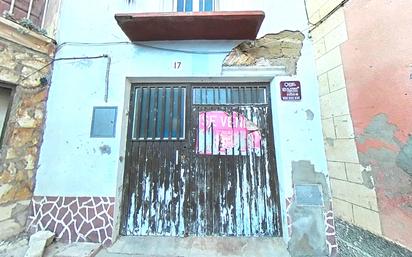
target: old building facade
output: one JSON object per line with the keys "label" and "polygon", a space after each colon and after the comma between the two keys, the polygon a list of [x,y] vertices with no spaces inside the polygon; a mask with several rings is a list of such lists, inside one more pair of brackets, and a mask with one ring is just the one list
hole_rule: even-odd
{"label": "old building facade", "polygon": [[[29,226],[32,231],[47,229],[54,231],[63,241],[95,241],[109,244],[120,235],[205,236],[264,236],[281,237],[294,255],[335,255],[336,246],[330,190],[324,153],[312,43],[309,39],[304,5],[298,1],[244,1],[235,7],[228,1],[82,1],[82,8],[73,13],[80,1],[63,1],[58,30],[56,59],[65,59],[54,64],[43,143],[41,150]],[[295,19],[290,19],[290,14],[297,14]]]}
{"label": "old building facade", "polygon": [[[0,119],[1,123],[0,218],[1,241],[25,231],[51,230],[64,242],[92,241],[110,245],[121,236],[141,236],[196,237],[200,236],[267,237],[281,238],[292,256],[335,256],[337,251],[334,215],[341,224],[354,224],[376,235],[412,249],[411,190],[410,107],[410,58],[407,34],[410,17],[406,1],[380,3],[325,0],[299,1],[239,0],[235,6],[230,0],[159,0],[111,1],[107,0],[33,1],[6,1],[0,1],[0,7],[9,12],[0,21]],[[385,50],[391,45],[397,45],[395,55]]]}
{"label": "old building facade", "polygon": [[[44,3],[34,5],[31,12],[28,7],[23,8],[20,2],[14,7],[5,1],[0,1],[1,10],[5,12],[5,18],[0,18],[0,84],[1,100],[0,121],[1,135],[0,170],[0,239],[4,240],[17,235],[26,230],[26,220],[30,211],[30,203],[33,193],[38,162],[43,135],[46,109],[46,103],[51,75],[51,68],[50,64],[53,58],[55,46],[54,41],[39,33],[41,27],[50,32],[54,30],[54,18],[44,12]],[[27,17],[32,18],[36,22],[29,25],[21,19],[23,14]]]}

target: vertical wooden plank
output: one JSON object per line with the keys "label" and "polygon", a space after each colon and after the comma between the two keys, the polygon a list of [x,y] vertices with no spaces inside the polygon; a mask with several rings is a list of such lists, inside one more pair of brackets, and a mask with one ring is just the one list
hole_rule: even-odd
{"label": "vertical wooden plank", "polygon": [[230,230],[230,212],[231,210],[227,200],[227,193],[229,184],[228,181],[229,181],[227,175],[229,174],[228,169],[227,156],[219,156],[220,161],[221,159],[220,178],[220,211],[221,211],[220,215],[221,225],[219,233],[219,235],[229,235],[228,231]]}
{"label": "vertical wooden plank", "polygon": [[[226,195],[227,207],[229,211],[229,217],[228,217],[230,222],[228,226],[228,230],[227,231],[228,235],[235,235],[238,233],[237,228],[237,214],[236,216],[237,210],[236,202],[237,178],[236,166],[233,162],[233,156],[226,156],[227,167],[227,171],[226,180],[227,186]],[[225,110],[227,113],[231,113],[229,108],[227,106]]]}
{"label": "vertical wooden plank", "polygon": [[[184,148],[187,156],[187,161],[190,162],[190,172],[193,179],[193,184],[192,197],[194,202],[193,207],[192,224],[191,231],[193,235],[199,235],[199,231],[201,219],[201,201],[199,191],[201,185],[200,180],[201,176],[198,171],[199,159],[196,153],[196,148],[198,137],[198,130],[199,118],[197,111],[192,111],[187,122],[187,127],[190,127],[189,131],[188,141],[189,149]],[[187,100],[189,107],[192,104]],[[190,156],[192,152],[195,156]]]}
{"label": "vertical wooden plank", "polygon": [[[256,160],[255,155],[253,149],[252,151],[248,151],[249,154],[250,166],[253,182],[253,192],[252,192],[254,200],[253,202],[255,211],[254,218],[255,216],[254,234],[258,236],[261,232],[261,226],[262,222],[261,215],[262,217],[262,212],[264,212],[264,208],[261,204],[260,191],[260,185],[259,183],[260,173],[256,166]],[[259,125],[254,118],[254,112],[253,107],[248,107],[247,114],[247,119],[252,122],[254,122],[257,126]]]}
{"label": "vertical wooden plank", "polygon": [[139,142],[139,146],[140,146],[142,151],[139,154],[139,165],[138,163],[139,171],[139,181],[141,184],[141,195],[139,200],[140,200],[139,218],[140,228],[138,232],[138,235],[144,235],[148,232],[147,231],[144,227],[146,223],[145,214],[147,209],[145,201],[146,197],[146,192],[148,191],[146,188],[146,176],[147,178],[146,169],[146,165],[147,147],[147,143],[145,142]]}
{"label": "vertical wooden plank", "polygon": [[[241,154],[243,172],[245,181],[244,187],[246,200],[245,206],[245,210],[247,213],[247,218],[245,221],[246,228],[245,230],[246,236],[252,236],[254,231],[254,221],[255,217],[254,198],[253,189],[254,185],[253,180],[253,174],[250,168],[250,162],[247,154],[244,158]],[[241,149],[244,142],[241,134],[239,133],[238,137],[240,142],[239,148]],[[244,108],[240,108],[238,114],[238,115],[246,113],[245,112]],[[243,101],[246,101],[245,91],[243,87],[242,90],[244,96]],[[243,146],[246,147],[248,146]]]}
{"label": "vertical wooden plank", "polygon": [[[266,182],[265,184],[266,179],[264,165],[262,165],[262,160],[261,156],[257,156],[256,151],[253,156],[254,156],[255,169],[258,175],[258,183],[259,187],[258,189],[260,208],[260,235],[270,235],[267,225],[267,206],[266,201],[267,197],[266,190]],[[261,136],[264,136],[264,133],[261,131],[266,127],[264,119],[265,119],[264,111],[260,108],[253,111],[254,116],[253,120],[261,132]],[[262,145],[260,142],[260,146]]]}
{"label": "vertical wooden plank", "polygon": [[[274,235],[281,235],[282,231],[282,227],[280,225],[280,207],[279,209],[280,202],[279,193],[278,178],[276,168],[276,159],[273,139],[272,134],[273,136],[273,128],[272,119],[267,119],[268,127],[269,128],[268,132],[271,135],[267,137],[268,145],[266,146],[268,150],[268,155],[272,157],[268,161],[269,165],[268,171],[271,175],[270,177],[272,181],[271,185],[273,204],[273,210],[274,218],[273,222],[274,226]],[[267,112],[267,116],[272,117],[270,106],[271,106],[270,98],[268,98],[268,106],[266,110]],[[268,95],[270,92],[268,86]]]}
{"label": "vertical wooden plank", "polygon": [[221,158],[213,158],[214,168],[211,172],[212,172],[213,182],[212,186],[213,202],[214,202],[213,209],[214,207],[213,214],[213,234],[215,235],[219,235],[220,231],[220,227],[222,226],[221,217],[221,211],[222,213],[221,206],[221,174],[222,166],[221,168],[222,163]]}
{"label": "vertical wooden plank", "polygon": [[262,138],[266,138],[266,134],[265,129],[267,132],[266,121],[266,117],[264,109],[259,108],[257,112],[258,119],[257,120],[257,124],[260,129],[261,134],[260,149],[259,151],[260,155],[259,157],[256,157],[257,161],[257,166],[256,168],[260,174],[260,183],[262,195],[261,201],[263,205],[263,216],[261,225],[264,233],[264,235],[271,235],[270,227],[269,229],[268,224],[268,219],[269,221],[268,215],[270,211],[267,200],[268,198],[266,187],[267,182],[266,169],[266,157],[264,153],[266,147],[265,142]]}
{"label": "vertical wooden plank", "polygon": [[165,215],[166,211],[165,212],[166,206],[166,192],[165,175],[166,171],[165,166],[165,161],[164,163],[165,158],[164,151],[161,150],[166,148],[165,142],[163,142],[159,141],[158,144],[159,153],[158,154],[158,160],[157,158],[159,168],[158,183],[158,198],[157,215],[159,215],[155,218],[158,219],[156,230],[156,234],[160,235],[164,235],[167,233],[165,229],[166,219]]}
{"label": "vertical wooden plank", "polygon": [[165,160],[164,162],[165,176],[164,174],[165,180],[165,189],[166,187],[165,194],[166,204],[164,208],[165,208],[165,217],[166,221],[165,223],[166,225],[165,232],[166,230],[168,235],[175,235],[175,231],[174,222],[175,221],[174,217],[172,213],[172,207],[174,203],[174,194],[173,177],[174,171],[172,165],[171,167],[170,155],[171,151],[170,150],[170,144],[169,142],[165,142],[165,148],[163,148],[164,156]]}
{"label": "vertical wooden plank", "polygon": [[179,217],[179,207],[180,195],[179,184],[180,172],[177,168],[175,162],[176,148],[175,150],[174,144],[171,144],[173,147],[170,148],[169,155],[169,162],[171,173],[171,185],[173,189],[172,191],[173,191],[171,207],[170,211],[172,219],[172,235],[180,235],[179,232],[179,226],[180,222]]}
{"label": "vertical wooden plank", "polygon": [[[207,188],[208,184],[207,182],[208,176],[206,167],[207,163],[206,162],[206,158],[203,154],[203,156],[198,155],[199,160],[199,175],[201,176],[200,183],[202,183],[199,187],[200,198],[201,204],[201,212],[202,226],[200,230],[201,235],[206,235],[208,230],[207,230],[209,222],[208,217],[208,210],[209,206],[207,204],[208,199],[207,196],[208,196],[207,192],[208,192]],[[201,117],[199,115],[200,112],[205,110],[199,108],[197,113],[195,114],[200,117],[199,118],[203,118],[204,123],[202,124],[206,124],[206,118],[205,114]],[[204,125],[203,129],[205,130],[206,129],[206,125]],[[206,147],[205,143],[203,147]],[[204,139],[205,141],[205,136]]]}
{"label": "vertical wooden plank", "polygon": [[[213,174],[212,172],[214,167],[214,163],[208,155],[205,155],[204,158],[205,161],[203,169],[205,170],[206,184],[205,183],[206,189],[205,187],[206,193],[206,217],[207,223],[206,234],[210,235],[213,234],[214,223],[213,220],[213,212],[214,208],[213,203],[214,205],[213,192]],[[207,129],[207,124],[206,120],[207,118],[205,114],[204,119],[204,126],[206,132]],[[206,114],[208,110],[210,109],[206,108],[204,110]],[[206,142],[207,138],[205,132],[205,142]],[[205,150],[207,144],[205,143]]]}
{"label": "vertical wooden plank", "polygon": [[149,180],[149,198],[147,199],[148,213],[147,217],[148,223],[148,234],[153,235],[155,232],[155,222],[156,224],[155,217],[156,213],[155,212],[155,204],[156,204],[155,200],[157,195],[156,184],[157,176],[156,165],[153,156],[156,151],[155,142],[151,141],[148,143],[149,147],[148,148],[150,152],[149,153],[147,160],[147,172]]}

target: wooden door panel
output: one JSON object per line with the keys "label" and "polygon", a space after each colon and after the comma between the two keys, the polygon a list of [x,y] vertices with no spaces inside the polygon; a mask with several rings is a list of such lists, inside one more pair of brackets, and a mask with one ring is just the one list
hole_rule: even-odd
{"label": "wooden door panel", "polygon": [[[186,136],[184,140],[139,140],[129,137],[124,197],[122,231],[122,235],[201,236],[280,236],[279,200],[272,135],[270,103],[258,105],[249,104],[213,105],[192,104],[188,99],[186,109]],[[135,119],[131,118],[130,123],[140,129]],[[140,97],[132,97],[132,108]],[[221,122],[217,122],[209,115],[215,115]],[[181,107],[179,98],[179,111]],[[157,110],[152,115],[156,116]],[[129,136],[134,133],[129,131]]]}

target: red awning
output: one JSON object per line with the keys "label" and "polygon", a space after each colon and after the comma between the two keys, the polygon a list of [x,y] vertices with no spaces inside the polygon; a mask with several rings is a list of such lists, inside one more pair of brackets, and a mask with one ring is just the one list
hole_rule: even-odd
{"label": "red awning", "polygon": [[134,13],[116,14],[115,17],[119,25],[131,41],[183,40],[251,40],[255,39],[265,16],[264,12],[260,11],[238,11],[234,12],[180,12],[146,13]]}

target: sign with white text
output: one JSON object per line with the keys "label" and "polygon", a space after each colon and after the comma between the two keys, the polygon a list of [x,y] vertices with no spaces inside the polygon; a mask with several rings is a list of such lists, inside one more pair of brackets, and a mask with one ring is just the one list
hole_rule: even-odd
{"label": "sign with white text", "polygon": [[281,83],[280,81],[281,99],[284,101],[300,101],[302,98],[301,90],[301,86],[300,81],[282,81]]}

